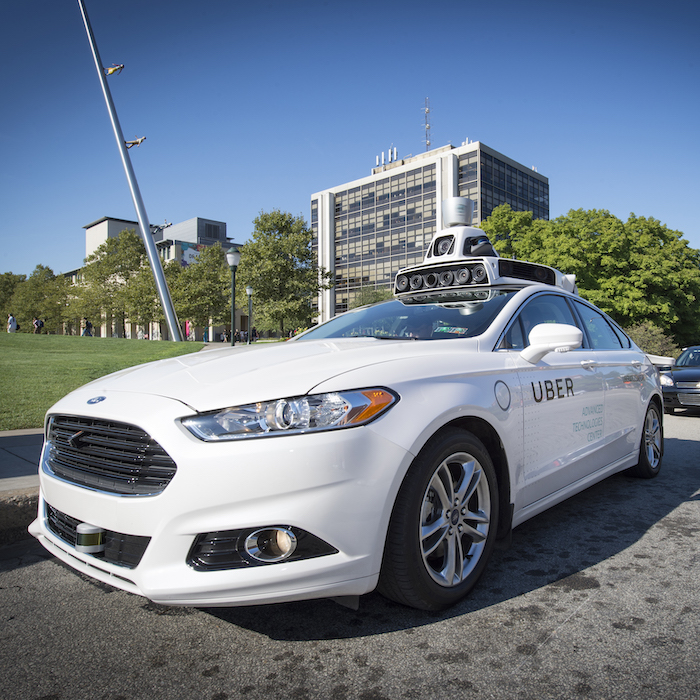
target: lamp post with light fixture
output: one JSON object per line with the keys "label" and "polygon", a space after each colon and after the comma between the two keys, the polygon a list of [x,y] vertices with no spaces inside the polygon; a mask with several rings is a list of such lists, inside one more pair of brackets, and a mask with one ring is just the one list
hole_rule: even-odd
{"label": "lamp post with light fixture", "polygon": [[235,295],[236,271],[240,261],[240,253],[238,250],[231,248],[226,254],[227,261],[231,270],[232,275],[231,288],[231,345],[235,346]]}
{"label": "lamp post with light fixture", "polygon": [[247,344],[251,344],[252,324],[252,300],[253,288],[249,284],[246,288],[246,293],[248,297],[248,325]]}

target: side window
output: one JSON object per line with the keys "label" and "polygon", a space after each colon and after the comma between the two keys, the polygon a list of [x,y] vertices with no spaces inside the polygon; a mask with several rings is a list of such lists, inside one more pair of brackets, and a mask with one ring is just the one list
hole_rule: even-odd
{"label": "side window", "polygon": [[[623,348],[628,349],[632,347],[632,343],[630,339],[624,331],[613,321],[610,325],[620,341]],[[610,321],[610,319],[607,320]]]}
{"label": "side window", "polygon": [[621,349],[622,345],[620,338],[611,325],[600,312],[588,306],[576,301],[576,307],[582,319],[589,336],[591,343],[593,349],[601,350],[616,349]]}
{"label": "side window", "polygon": [[536,297],[526,304],[520,313],[520,320],[522,324],[525,339],[527,339],[531,330],[538,324],[547,323],[555,323],[572,325],[578,327],[578,324],[574,318],[570,308],[565,299],[559,296],[545,294]]}
{"label": "side window", "polygon": [[527,303],[513,322],[500,343],[499,348],[504,349],[522,349],[529,345],[528,336],[534,326],[544,323],[556,323],[572,325],[579,327],[567,302],[563,297],[548,294],[544,294],[535,297]]}
{"label": "side window", "polygon": [[508,330],[503,341],[500,345],[500,348],[505,349],[512,349],[523,350],[526,344],[523,336],[521,323],[519,318],[516,318]]}

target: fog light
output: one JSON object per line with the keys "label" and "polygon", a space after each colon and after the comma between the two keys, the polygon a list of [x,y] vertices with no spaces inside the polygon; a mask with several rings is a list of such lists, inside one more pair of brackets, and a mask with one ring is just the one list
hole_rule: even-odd
{"label": "fog light", "polygon": [[252,558],[258,561],[270,563],[283,561],[293,554],[297,545],[297,539],[291,529],[284,527],[271,527],[258,530],[249,535],[245,541],[245,551]]}
{"label": "fog light", "polygon": [[79,552],[95,554],[105,551],[105,532],[102,528],[86,523],[79,523],[76,528],[76,544],[75,548]]}

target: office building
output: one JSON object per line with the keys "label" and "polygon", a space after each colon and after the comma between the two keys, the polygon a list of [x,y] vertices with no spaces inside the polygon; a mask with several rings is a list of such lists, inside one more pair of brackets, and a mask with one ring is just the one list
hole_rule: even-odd
{"label": "office building", "polygon": [[452,196],[466,197],[474,201],[474,225],[487,218],[498,205],[508,203],[514,211],[532,211],[535,218],[549,219],[549,179],[479,142],[465,143],[458,147],[447,146],[398,160],[395,150],[379,157],[369,176],[313,194],[311,198],[311,224],[319,265],[335,274],[335,287],[321,293],[318,302],[318,320],[323,321],[352,307],[364,287],[391,289],[394,276],[399,269],[422,261],[424,252],[434,233],[442,228],[441,201]]}

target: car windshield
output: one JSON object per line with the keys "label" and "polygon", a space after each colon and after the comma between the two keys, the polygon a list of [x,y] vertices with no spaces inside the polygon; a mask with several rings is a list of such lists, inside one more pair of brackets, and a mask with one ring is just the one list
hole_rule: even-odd
{"label": "car windshield", "polygon": [[447,303],[407,303],[396,300],[357,309],[338,316],[303,335],[299,340],[352,337],[372,337],[388,340],[427,340],[471,337],[478,336],[486,330],[514,292],[499,290],[487,290],[473,293],[464,300]]}
{"label": "car windshield", "polygon": [[675,364],[676,367],[700,367],[700,347],[695,347],[684,350],[678,358]]}

